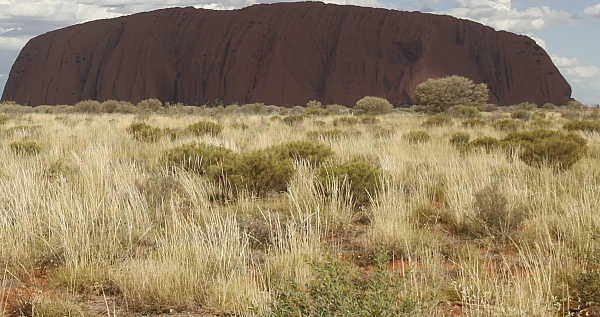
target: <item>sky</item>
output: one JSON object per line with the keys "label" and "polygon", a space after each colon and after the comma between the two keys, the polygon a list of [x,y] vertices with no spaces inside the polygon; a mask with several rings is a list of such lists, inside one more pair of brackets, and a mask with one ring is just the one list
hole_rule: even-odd
{"label": "sky", "polygon": [[[588,105],[600,104],[600,30],[600,0],[401,0],[325,0],[326,3],[384,8],[408,11],[418,11],[448,15],[479,22],[497,29],[530,36],[545,49],[573,89],[572,97]],[[27,41],[33,37],[53,30],[76,24],[98,19],[110,18],[169,7],[193,6],[197,8],[228,10],[240,8],[259,3],[283,2],[288,0],[30,0],[0,0],[0,91],[3,91],[12,64]]]}

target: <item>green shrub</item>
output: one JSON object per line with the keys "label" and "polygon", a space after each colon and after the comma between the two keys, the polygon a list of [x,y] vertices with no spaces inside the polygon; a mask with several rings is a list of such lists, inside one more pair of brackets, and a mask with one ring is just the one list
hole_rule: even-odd
{"label": "green shrub", "polygon": [[235,122],[237,123],[233,123],[229,126],[232,127],[230,128],[242,130],[246,130],[250,127],[245,123],[241,122]]}
{"label": "green shrub", "polygon": [[317,141],[307,140],[294,140],[296,141],[291,141],[281,144],[273,146],[270,149],[279,155],[282,159],[305,160],[313,166],[319,166],[328,159],[333,156],[334,153],[331,147]]}
{"label": "green shrub", "polygon": [[538,108],[537,104],[528,102],[524,102],[517,105],[517,106],[522,109],[527,110],[532,110]]}
{"label": "green shrub", "polygon": [[541,107],[544,109],[549,110],[553,110],[557,109],[557,106],[551,103],[546,103]]}
{"label": "green shrub", "polygon": [[223,161],[221,169],[216,171],[212,171],[210,176],[215,180],[219,180],[226,183],[229,187],[238,192],[244,190],[258,196],[263,196],[269,193],[275,193],[285,191],[294,173],[294,168],[291,159],[282,159],[279,153],[271,149],[262,149],[240,154]]}
{"label": "green shrub", "polygon": [[480,111],[474,106],[456,105],[447,110],[449,114],[455,117],[462,118],[475,118],[480,117],[482,116]]}
{"label": "green shrub", "polygon": [[468,133],[464,132],[455,132],[451,137],[449,141],[453,146],[460,147],[467,145],[470,139],[470,135]]}
{"label": "green shrub", "polygon": [[163,103],[159,100],[155,98],[149,98],[151,99],[141,100],[136,106],[136,107],[142,110],[151,111],[157,111],[163,108]]}
{"label": "green shrub", "polygon": [[341,130],[339,129],[334,129],[330,130],[323,130],[309,131],[306,136],[310,139],[317,140],[327,140],[331,141],[349,137],[351,135],[350,132]]}
{"label": "green shrub", "polygon": [[338,126],[350,126],[358,124],[361,121],[356,117],[341,117],[333,120],[333,125],[337,127]]}
{"label": "green shrub", "polygon": [[528,111],[524,110],[519,110],[512,113],[511,114],[511,118],[513,119],[517,119],[521,120],[526,121],[530,119],[531,115]]}
{"label": "green shrub", "polygon": [[362,116],[360,120],[362,124],[369,125],[373,125],[377,124],[381,122],[377,117],[370,115],[365,115],[367,116]]}
{"label": "green shrub", "polygon": [[403,139],[407,140],[410,143],[416,144],[429,142],[428,141],[430,140],[430,135],[425,131],[411,131],[403,135]]}
{"label": "green shrub", "polygon": [[84,100],[86,101],[81,101],[74,104],[73,108],[75,112],[86,113],[100,113],[102,110],[102,104],[99,102],[95,100]]}
{"label": "green shrub", "polygon": [[309,263],[314,273],[314,278],[309,284],[300,286],[293,282],[285,281],[276,291],[275,298],[269,310],[265,315],[271,317],[304,316],[309,317],[328,316],[351,317],[367,317],[378,316],[382,317],[403,316],[415,316],[417,309],[417,301],[405,295],[403,280],[399,273],[388,270],[386,266],[391,259],[386,255],[377,255],[375,260],[377,265],[375,269],[362,271],[329,255],[323,260]]}
{"label": "green shrub", "polygon": [[485,136],[473,140],[467,143],[467,150],[481,149],[485,150],[486,153],[489,153],[497,149],[501,148],[503,143],[499,140],[495,138],[486,136]]}
{"label": "green shrub", "polygon": [[548,166],[556,170],[564,170],[568,169],[578,161],[583,155],[587,151],[586,140],[577,134],[572,133],[564,134],[558,131],[546,130],[529,131],[509,134],[503,141],[510,147],[518,150],[519,158],[528,165],[536,167],[544,166]]}
{"label": "green shrub", "polygon": [[30,140],[25,140],[23,141],[17,141],[10,143],[10,149],[16,154],[32,155],[36,155],[41,151],[42,147],[37,142]]}
{"label": "green shrub", "polygon": [[208,121],[199,121],[195,123],[188,126],[187,130],[193,133],[197,136],[209,135],[213,137],[219,135],[222,131],[224,127],[220,124]]}
{"label": "green shrub", "polygon": [[282,122],[286,124],[286,125],[293,126],[299,125],[305,120],[306,116],[304,115],[290,115],[288,116],[287,116],[282,119]]}
{"label": "green shrub", "polygon": [[444,112],[453,106],[458,105],[475,106],[486,103],[489,97],[489,91],[486,84],[474,84],[472,80],[464,77],[454,75],[450,77],[430,79],[418,85],[415,90],[416,100],[418,105],[427,106],[433,112]]}
{"label": "green shrub", "polygon": [[575,131],[596,132],[600,132],[600,121],[586,120],[574,120],[569,122],[568,122],[563,125],[563,129],[567,130],[568,131]]}
{"label": "green shrub", "polygon": [[167,166],[180,168],[203,175],[213,166],[221,164],[226,159],[235,159],[236,153],[229,149],[219,146],[211,145],[203,143],[190,143],[173,148],[165,152],[163,156],[163,160]]}
{"label": "green shrub", "polygon": [[128,133],[133,135],[133,138],[139,141],[152,142],[159,140],[163,136],[165,135],[165,131],[159,128],[151,126],[146,123],[142,122],[134,122],[127,127],[126,130]]}
{"label": "green shrub", "polygon": [[506,132],[514,132],[518,130],[519,126],[518,122],[516,120],[512,119],[502,119],[493,123],[492,126],[493,127],[498,130]]}
{"label": "green shrub", "polygon": [[350,192],[353,196],[356,206],[360,206],[367,205],[370,201],[370,197],[375,195],[378,191],[382,172],[380,166],[371,164],[363,159],[358,158],[345,163],[333,163],[321,166],[316,173],[321,184],[327,184],[329,181],[334,180],[341,184],[348,186]]}
{"label": "green shrub", "polygon": [[371,96],[366,96],[355,103],[354,109],[357,114],[363,114],[376,115],[385,114],[393,111],[393,105],[389,101],[384,98],[377,97]]}
{"label": "green shrub", "polygon": [[476,118],[470,118],[472,119],[468,119],[462,122],[462,125],[465,127],[471,128],[482,127],[486,125],[487,123],[484,119]]}
{"label": "green shrub", "polygon": [[543,119],[534,119],[530,121],[530,125],[537,128],[542,129],[546,129],[552,127],[552,121]]}
{"label": "green shrub", "polygon": [[428,117],[426,121],[421,124],[424,127],[439,127],[447,125],[450,125],[452,122],[451,118],[446,114],[444,113],[438,113],[438,114],[431,116]]}

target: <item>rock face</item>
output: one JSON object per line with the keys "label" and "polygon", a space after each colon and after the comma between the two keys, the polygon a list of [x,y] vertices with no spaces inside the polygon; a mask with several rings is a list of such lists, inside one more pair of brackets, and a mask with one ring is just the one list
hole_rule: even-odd
{"label": "rock face", "polygon": [[149,98],[157,98],[164,102],[181,102],[186,104],[262,102],[277,105],[304,105],[310,100],[351,106],[362,97],[369,95],[384,97],[396,104],[415,101],[414,88],[426,79],[456,74],[470,78],[477,83],[487,83],[490,89],[490,102],[506,105],[524,102],[564,104],[570,100],[571,89],[545,51],[530,38],[492,29],[477,23],[446,16],[310,2],[261,5],[256,5],[235,11],[217,11],[189,8],[172,8],[106,20],[95,21],[69,27],[44,34],[29,41],[13,65],[2,99],[30,105],[53,104],[69,104],[88,99],[102,100],[113,99],[135,102]]}

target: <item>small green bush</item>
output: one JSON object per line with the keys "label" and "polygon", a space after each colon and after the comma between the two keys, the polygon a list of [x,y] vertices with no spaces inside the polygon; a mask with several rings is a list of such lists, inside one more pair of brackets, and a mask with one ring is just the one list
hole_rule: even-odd
{"label": "small green bush", "polygon": [[341,130],[339,129],[332,129],[330,130],[321,130],[311,131],[307,132],[307,136],[309,139],[318,140],[327,140],[331,141],[338,140],[344,138],[350,137],[350,132]]}
{"label": "small green bush", "polygon": [[275,193],[285,191],[294,173],[294,168],[291,159],[282,159],[279,153],[271,149],[262,149],[240,154],[223,161],[221,169],[218,172],[212,171],[210,176],[214,179],[225,182],[229,187],[238,192],[245,190],[257,196],[264,196],[270,193]]}
{"label": "small green bush", "polygon": [[173,148],[165,152],[163,156],[163,160],[167,166],[180,168],[203,175],[213,166],[221,164],[226,159],[230,159],[235,158],[236,153],[230,149],[219,146],[211,145],[203,143],[190,143]]}
{"label": "small green bush", "polygon": [[37,142],[30,140],[25,140],[23,141],[17,141],[10,143],[10,149],[16,154],[32,155],[36,155],[41,151],[42,147]]}
{"label": "small green bush", "polygon": [[162,109],[163,107],[163,103],[159,100],[155,98],[149,98],[151,99],[141,100],[136,106],[136,107],[142,110],[149,111],[157,111]]}
{"label": "small green bush", "polygon": [[492,137],[485,136],[473,140],[467,143],[467,145],[466,149],[468,150],[481,149],[485,150],[486,153],[489,153],[493,151],[501,148],[503,144],[502,141]]}
{"label": "small green bush", "polygon": [[428,117],[426,121],[421,124],[424,127],[439,127],[449,125],[452,123],[452,120],[447,114],[443,113],[438,113],[438,114],[431,116]]}
{"label": "small green bush", "polygon": [[518,149],[519,158],[528,165],[536,167],[544,166],[548,166],[556,170],[564,170],[568,169],[578,161],[587,150],[587,141],[579,135],[572,133],[564,134],[558,131],[544,130],[536,130],[510,134],[503,140],[508,147]]}
{"label": "small green bush", "polygon": [[574,120],[569,122],[568,122],[563,125],[563,129],[564,129],[568,131],[575,131],[596,132],[600,132],[600,121],[588,120]]}
{"label": "small green bush", "polygon": [[306,116],[304,115],[291,115],[284,117],[282,120],[282,122],[289,126],[294,126],[299,125],[305,120]]}
{"label": "small green bush", "polygon": [[237,123],[233,123],[229,126],[232,127],[230,128],[242,130],[246,130],[250,127],[245,123],[241,122],[235,122]]}
{"label": "small green bush", "polygon": [[548,110],[553,110],[557,109],[557,106],[551,103],[545,103],[542,107],[543,109]]}
{"label": "small green bush", "polygon": [[468,133],[464,132],[455,132],[451,137],[449,141],[453,146],[457,147],[461,147],[467,145],[470,139],[470,135]]}
{"label": "small green bush", "polygon": [[428,141],[430,140],[430,135],[425,131],[411,131],[403,135],[403,139],[407,140],[410,143],[416,144],[429,142]]}
{"label": "small green bush", "polygon": [[449,108],[447,112],[452,116],[460,118],[477,118],[482,116],[480,111],[474,106],[457,105],[450,108]]}
{"label": "small green bush", "polygon": [[208,121],[199,121],[195,123],[188,126],[187,130],[193,133],[197,136],[209,135],[210,136],[218,136],[222,131],[224,127],[220,124]]}
{"label": "small green bush", "polygon": [[367,125],[373,125],[377,124],[381,122],[377,117],[370,115],[365,115],[367,116],[362,116],[360,120],[361,123]]}
{"label": "small green bush", "polygon": [[309,263],[314,273],[314,279],[306,285],[300,286],[293,282],[286,281],[276,291],[275,299],[265,316],[274,317],[304,316],[309,317],[328,316],[351,317],[367,317],[378,316],[382,317],[403,316],[416,316],[418,301],[404,294],[404,287],[403,280],[400,274],[388,270],[386,266],[391,259],[386,255],[377,255],[375,259],[377,265],[375,269],[362,272],[358,268],[329,256],[322,260]]}
{"label": "small green bush", "polygon": [[337,118],[333,120],[333,125],[337,127],[338,126],[350,126],[358,124],[361,121],[356,117],[352,117],[346,116],[348,117],[343,117]]}
{"label": "small green bush", "polygon": [[363,114],[376,115],[385,114],[393,111],[393,105],[389,101],[384,98],[377,97],[371,96],[366,96],[355,103],[354,109],[357,114]]}
{"label": "small green bush", "polygon": [[506,132],[514,132],[518,130],[519,126],[518,122],[514,119],[502,119],[493,123],[492,126],[493,127],[498,130]]}
{"label": "small green bush", "polygon": [[462,125],[465,127],[471,128],[482,127],[486,125],[487,123],[484,119],[478,118],[470,118],[472,119],[468,119],[462,122]]}
{"label": "small green bush", "polygon": [[525,110],[518,110],[512,113],[511,114],[511,118],[525,121],[529,120],[531,117],[531,113]]}
{"label": "small green bush", "polygon": [[341,184],[346,184],[354,198],[356,206],[360,206],[367,205],[370,201],[370,197],[375,195],[378,191],[382,173],[380,166],[372,164],[363,159],[358,158],[348,162],[340,163],[333,163],[321,166],[317,171],[318,180],[323,184],[327,184],[329,181],[334,180]]}
{"label": "small green bush", "polygon": [[530,125],[536,128],[541,129],[547,129],[551,127],[552,127],[552,121],[544,119],[534,119],[530,121]]}
{"label": "small green bush", "polygon": [[291,141],[281,144],[273,146],[270,149],[279,155],[282,159],[305,160],[311,164],[311,166],[319,166],[328,159],[333,156],[334,152],[330,146],[317,141],[307,140],[294,140],[296,141]]}
{"label": "small green bush", "polygon": [[99,102],[95,100],[84,100],[86,101],[81,101],[74,104],[73,108],[75,112],[86,113],[100,113],[102,110],[102,104]]}
{"label": "small green bush", "polygon": [[142,122],[134,122],[127,127],[126,130],[128,133],[133,135],[133,138],[139,141],[152,142],[159,140],[163,136],[165,135],[165,131],[159,128],[151,126],[146,123]]}

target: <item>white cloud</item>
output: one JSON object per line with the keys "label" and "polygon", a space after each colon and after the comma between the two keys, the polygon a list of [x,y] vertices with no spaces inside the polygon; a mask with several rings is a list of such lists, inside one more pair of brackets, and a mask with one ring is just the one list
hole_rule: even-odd
{"label": "white cloud", "polygon": [[600,66],[592,65],[582,65],[576,57],[562,57],[554,55],[550,55],[554,63],[561,71],[564,76],[568,77],[574,81],[580,83],[584,81],[584,80],[589,82],[590,78],[592,83],[596,83],[600,82]]}
{"label": "white cloud", "polygon": [[600,18],[600,4],[596,4],[598,5],[591,6],[584,9],[584,13],[587,14],[591,15],[597,18]]}
{"label": "white cloud", "polygon": [[21,50],[30,39],[32,37],[8,37],[0,36],[0,50]]}

